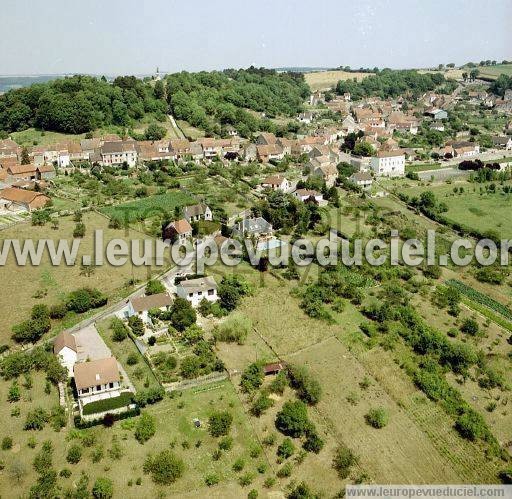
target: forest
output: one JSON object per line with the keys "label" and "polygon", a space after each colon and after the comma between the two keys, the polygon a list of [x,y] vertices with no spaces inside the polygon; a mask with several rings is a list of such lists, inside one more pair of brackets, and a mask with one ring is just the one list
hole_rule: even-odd
{"label": "forest", "polygon": [[339,81],[336,88],[336,92],[341,95],[345,93],[350,93],[353,100],[356,100],[371,96],[376,96],[383,99],[409,95],[414,98],[417,98],[425,92],[431,91],[449,83],[441,73],[431,73],[421,74],[414,70],[398,70],[384,69],[376,74],[369,76],[358,82],[355,79],[351,80]]}
{"label": "forest", "polygon": [[236,128],[241,135],[246,136],[255,131],[272,128],[273,123],[255,113],[264,114],[266,119],[278,116],[294,116],[302,110],[303,102],[311,92],[301,73],[278,73],[273,70],[250,68],[245,70],[226,70],[222,72],[177,73],[167,77],[167,97],[174,116],[210,133],[220,134],[223,126],[230,125]]}
{"label": "forest", "polygon": [[102,126],[115,125],[127,127],[150,113],[158,120],[164,120],[168,107],[163,94],[158,94],[158,88],[132,76],[118,77],[111,84],[104,78],[98,78],[87,76],[75,76],[44,83],[38,83],[28,87],[9,91],[0,97],[0,130],[8,132],[21,131],[31,127],[49,131],[76,134],[92,131]]}

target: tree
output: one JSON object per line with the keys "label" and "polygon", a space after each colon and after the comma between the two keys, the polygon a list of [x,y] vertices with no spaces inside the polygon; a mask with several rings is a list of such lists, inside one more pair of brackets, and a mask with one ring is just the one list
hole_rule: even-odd
{"label": "tree", "polygon": [[289,368],[289,372],[292,388],[297,389],[297,394],[301,400],[311,405],[314,405],[318,403],[321,397],[322,392],[321,387],[317,380],[313,378],[305,366],[300,367],[298,366],[292,366]]}
{"label": "tree", "polygon": [[155,123],[151,123],[148,127],[145,132],[145,136],[146,140],[151,141],[157,141],[163,139],[166,135],[167,132],[165,128]]}
{"label": "tree", "polygon": [[197,317],[196,312],[193,308],[191,304],[185,298],[177,297],[174,301],[170,308],[169,313],[171,319],[171,323],[174,328],[179,331],[183,331],[190,326],[196,322]]}
{"label": "tree", "polygon": [[113,331],[112,338],[114,341],[119,342],[123,341],[127,338],[128,334],[128,330],[124,323],[118,318],[114,317],[111,322],[110,329]]}
{"label": "tree", "polygon": [[281,458],[286,459],[293,455],[295,451],[295,447],[291,439],[289,438],[285,438],[282,443],[278,446],[277,451],[277,455]]}
{"label": "tree", "polygon": [[111,499],[113,496],[113,484],[111,480],[103,477],[98,477],[95,482],[92,489],[92,494],[95,499]]}
{"label": "tree", "polygon": [[49,421],[49,415],[42,407],[38,407],[28,413],[26,419],[24,427],[25,430],[42,430],[47,422]]}
{"label": "tree", "polygon": [[163,485],[170,485],[173,483],[183,475],[185,468],[184,462],[182,460],[169,450],[164,450],[154,456],[148,456],[144,462],[143,469],[145,473],[149,473],[156,484]]}
{"label": "tree", "polygon": [[80,222],[76,224],[74,229],[73,232],[73,238],[82,238],[85,236],[86,228],[85,224]]}
{"label": "tree", "polygon": [[216,437],[227,435],[229,432],[232,424],[233,418],[229,412],[225,411],[219,411],[214,413],[209,417],[208,424],[209,428],[209,432],[211,436]]}
{"label": "tree", "polygon": [[264,376],[263,366],[259,363],[253,363],[248,366],[243,372],[241,378],[240,385],[244,392],[248,393],[260,387],[263,382]]}
{"label": "tree", "polygon": [[366,141],[362,141],[356,143],[353,150],[354,154],[356,155],[365,157],[372,156],[375,154],[375,150],[373,146],[367,142]]}
{"label": "tree", "polygon": [[146,295],[152,295],[157,294],[164,293],[166,290],[165,286],[159,281],[154,279],[150,279],[147,284],[145,291]]}
{"label": "tree", "polygon": [[299,400],[295,401],[289,401],[284,404],[282,409],[277,413],[275,424],[277,429],[286,435],[295,438],[302,436],[306,431],[310,424],[308,417],[306,404]]}
{"label": "tree", "polygon": [[132,331],[136,336],[141,336],[144,334],[145,330],[144,323],[140,317],[136,316],[131,316],[128,320],[128,324]]}
{"label": "tree", "polygon": [[25,147],[23,147],[21,154],[21,165],[26,165],[30,164],[30,159],[28,149]]}
{"label": "tree", "polygon": [[156,421],[154,417],[148,413],[143,412],[137,421],[135,428],[135,437],[139,443],[144,444],[148,440],[155,434],[156,430]]}

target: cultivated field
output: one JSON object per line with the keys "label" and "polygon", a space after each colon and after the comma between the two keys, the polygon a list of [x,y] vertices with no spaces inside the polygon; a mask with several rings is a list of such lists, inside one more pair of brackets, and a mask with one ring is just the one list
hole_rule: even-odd
{"label": "cultivated field", "polygon": [[499,64],[494,66],[489,66],[479,67],[480,75],[481,76],[489,78],[496,79],[499,75],[504,74],[509,75],[507,76],[512,76],[512,64],[502,65],[504,64]]}
{"label": "cultivated field", "polygon": [[319,72],[305,73],[305,79],[312,91],[328,89],[334,87],[341,80],[357,79],[359,81],[373,73],[364,73],[340,71],[323,71]]}

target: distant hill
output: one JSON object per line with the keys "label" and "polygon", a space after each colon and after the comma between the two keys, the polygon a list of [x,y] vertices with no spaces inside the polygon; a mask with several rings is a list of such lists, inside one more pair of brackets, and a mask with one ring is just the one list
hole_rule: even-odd
{"label": "distant hill", "polygon": [[20,88],[27,87],[35,83],[43,83],[57,79],[62,77],[65,75],[37,75],[35,76],[0,76],[0,92],[6,92],[12,89],[16,89]]}

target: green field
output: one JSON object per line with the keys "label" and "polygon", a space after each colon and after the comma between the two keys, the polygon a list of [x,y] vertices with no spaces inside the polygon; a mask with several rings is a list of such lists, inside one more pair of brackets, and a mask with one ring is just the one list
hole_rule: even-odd
{"label": "green field", "polygon": [[504,65],[503,64],[499,64],[494,66],[490,66],[478,67],[480,76],[496,79],[500,74],[505,74],[512,77],[512,64],[508,64]]}
{"label": "green field", "polygon": [[[444,215],[450,220],[482,232],[492,229],[497,231],[505,238],[512,238],[512,221],[510,217],[510,211],[512,207],[512,195],[499,193],[493,194],[479,194],[480,185],[462,181],[458,181],[450,185],[446,184],[437,184],[429,186],[420,186],[402,189],[399,191],[411,196],[418,196],[423,192],[427,190],[434,192],[439,201],[447,204],[449,210]],[[453,190],[455,186],[464,188],[463,194],[454,194]]]}
{"label": "green field", "polygon": [[190,204],[194,204],[195,200],[188,194],[179,190],[175,190],[141,199],[132,201],[114,206],[102,208],[102,212],[111,218],[117,218],[125,222],[131,223],[157,216],[163,217],[169,216],[173,217],[175,207],[183,207]]}

